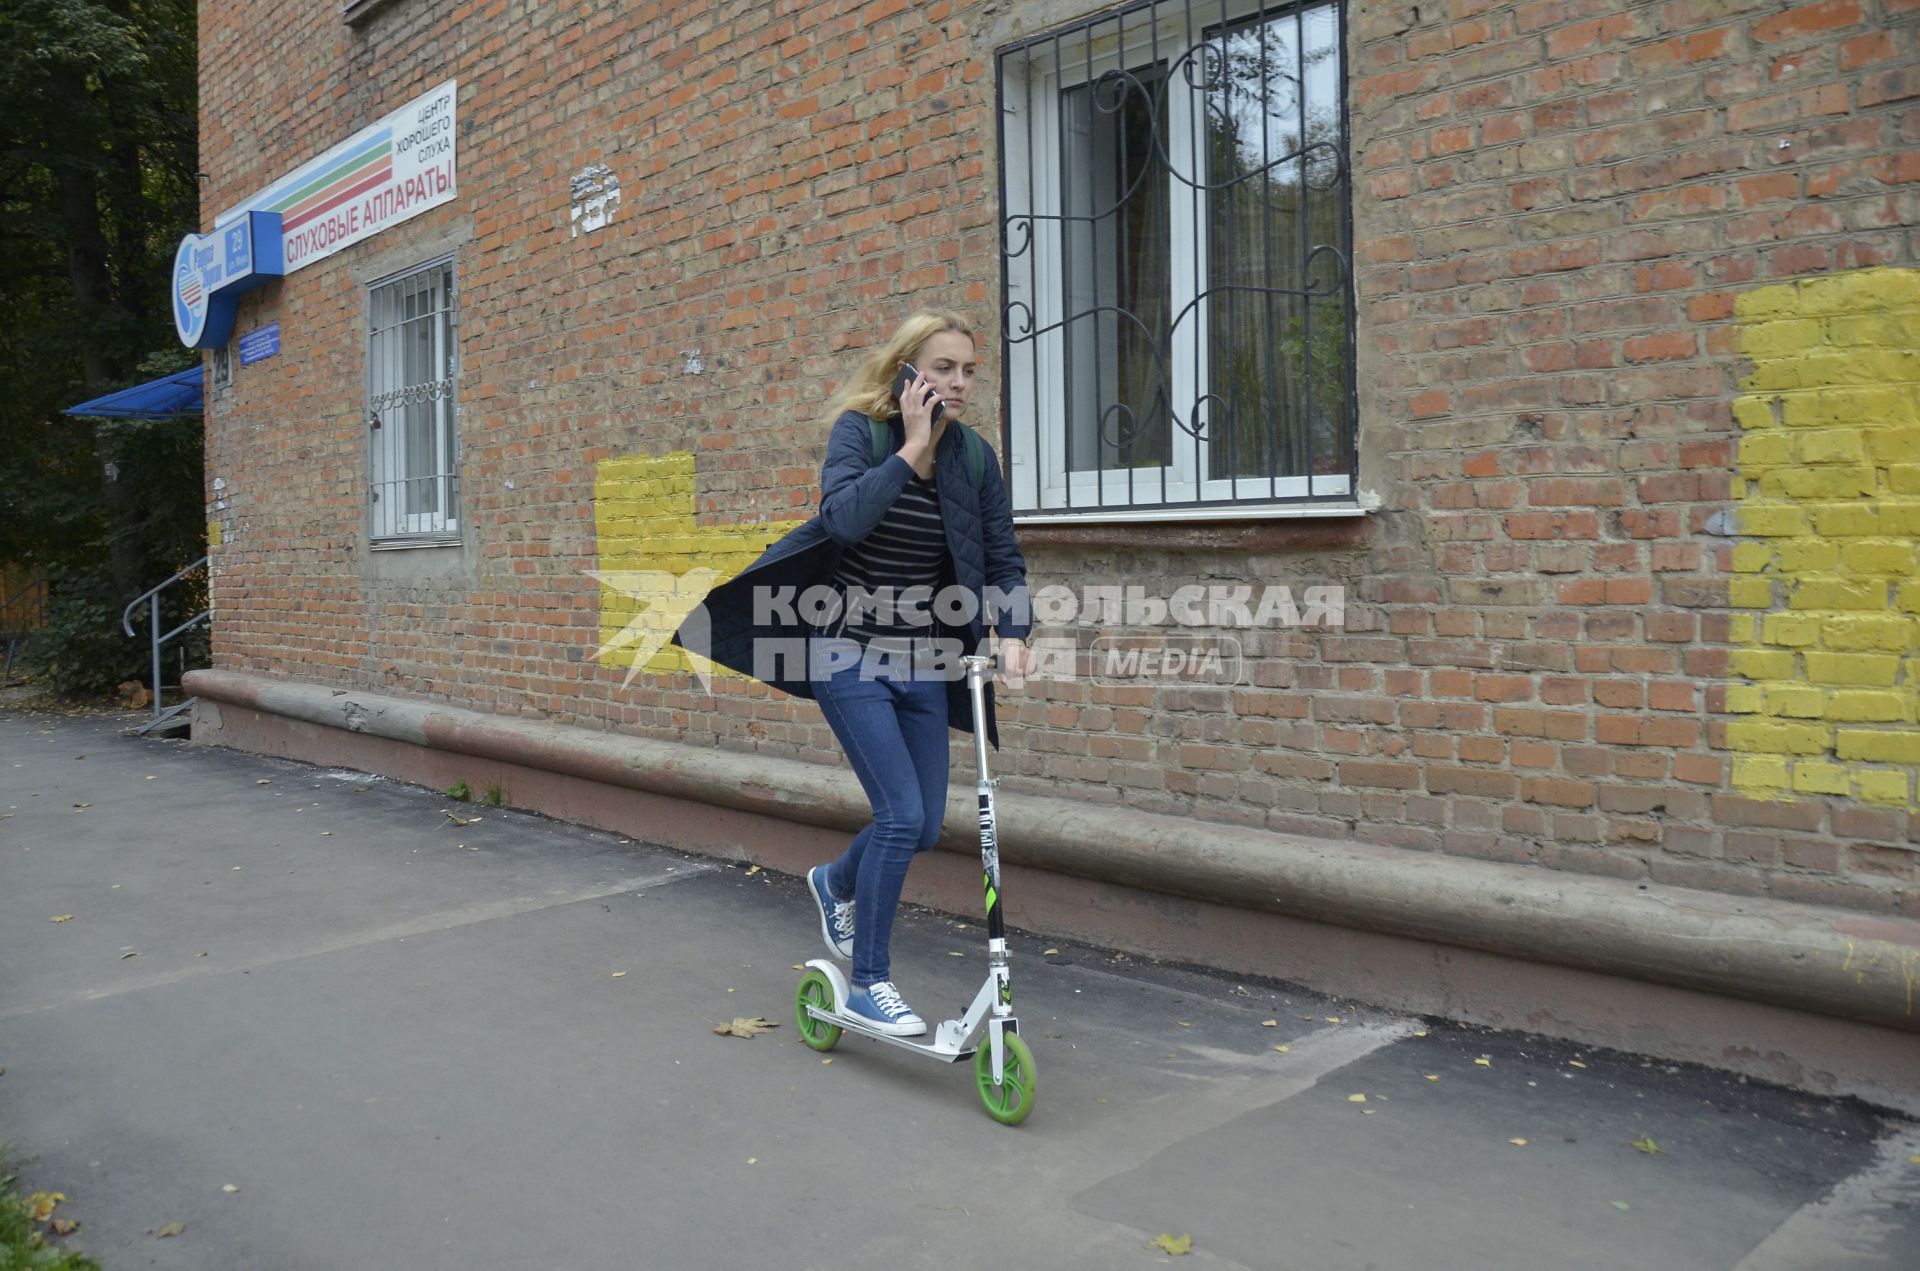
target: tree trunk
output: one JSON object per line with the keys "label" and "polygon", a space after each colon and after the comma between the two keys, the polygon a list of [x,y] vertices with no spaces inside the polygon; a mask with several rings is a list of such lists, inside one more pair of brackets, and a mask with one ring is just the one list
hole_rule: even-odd
{"label": "tree trunk", "polygon": [[[107,391],[124,372],[106,345],[114,293],[108,267],[95,172],[83,167],[63,165],[59,173],[61,219],[75,301],[82,319],[82,365],[89,396]],[[108,525],[108,563],[114,594],[130,601],[152,584],[141,581],[137,546],[118,528],[128,524],[124,488],[109,471],[114,451],[104,432],[108,426],[95,420],[89,432]]]}

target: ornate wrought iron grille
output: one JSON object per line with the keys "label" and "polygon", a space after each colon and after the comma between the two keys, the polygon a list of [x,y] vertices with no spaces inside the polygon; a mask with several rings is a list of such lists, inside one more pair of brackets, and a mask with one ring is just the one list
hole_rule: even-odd
{"label": "ornate wrought iron grille", "polygon": [[997,60],[1001,153],[1004,401],[1016,513],[1089,514],[1229,506],[1250,514],[1284,505],[1353,502],[1356,487],[1355,402],[1344,10],[1339,3],[1268,4],[1183,0],[1131,5],[1002,50]]}
{"label": "ornate wrought iron grille", "polygon": [[452,262],[442,260],[373,286],[369,293],[367,426],[369,436],[370,532],[374,541],[447,541],[459,532],[459,470],[455,394],[457,360]]}

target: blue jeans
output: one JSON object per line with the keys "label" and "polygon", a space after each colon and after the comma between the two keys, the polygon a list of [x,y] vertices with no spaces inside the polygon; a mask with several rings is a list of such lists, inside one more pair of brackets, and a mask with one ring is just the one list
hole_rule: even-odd
{"label": "blue jeans", "polygon": [[873,809],[873,820],[852,839],[845,853],[826,868],[827,887],[837,899],[853,898],[856,908],[851,982],[856,988],[891,979],[889,945],[895,913],[913,855],[937,843],[944,817],[950,765],[947,684],[938,677],[863,678],[858,664],[816,678],[813,685],[823,715],[845,751]]}

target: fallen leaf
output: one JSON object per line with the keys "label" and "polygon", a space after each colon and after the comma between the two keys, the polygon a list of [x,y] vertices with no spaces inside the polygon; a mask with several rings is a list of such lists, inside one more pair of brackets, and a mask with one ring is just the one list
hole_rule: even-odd
{"label": "fallen leaf", "polygon": [[129,951],[122,954],[120,960],[128,960],[139,956],[137,951]]}
{"label": "fallen leaf", "polygon": [[1662,1151],[1651,1137],[1646,1137],[1639,1140],[1635,1140],[1630,1145],[1644,1154],[1657,1154]]}
{"label": "fallen leaf", "polygon": [[324,837],[331,836],[332,831],[320,831],[320,836]]}
{"label": "fallen leaf", "polygon": [[34,1221],[45,1222],[51,1217],[56,1206],[67,1199],[65,1193],[53,1192],[36,1192],[27,1197],[26,1204],[30,1216]]}
{"label": "fallen leaf", "polygon": [[1415,1038],[1424,1038],[1428,1036],[1428,1032],[1425,1030],[1420,1030],[1412,1033],[1411,1036]]}
{"label": "fallen leaf", "polygon": [[465,826],[473,823],[482,818],[477,817],[469,818],[463,818],[445,809],[441,809],[444,816],[452,823],[458,826]]}
{"label": "fallen leaf", "polygon": [[49,920],[55,923],[62,923],[74,920],[74,915],[70,914],[62,915],[54,916]]}
{"label": "fallen leaf", "polygon": [[1269,1019],[1262,1021],[1261,1026],[1263,1027],[1277,1027],[1277,1019]]}
{"label": "fallen leaf", "polygon": [[746,1164],[750,1166],[757,1165],[757,1157],[751,1157],[747,1159]]}
{"label": "fallen leaf", "polygon": [[1437,1082],[1441,1079],[1438,1074],[1427,1074],[1426,1079],[1430,1082]]}
{"label": "fallen leaf", "polygon": [[1524,1138],[1514,1138],[1507,1141],[1511,1144],[1518,1146],[1527,1146],[1528,1140]]}
{"label": "fallen leaf", "polygon": [[713,1031],[719,1035],[728,1035],[750,1039],[758,1034],[778,1027],[778,1023],[761,1017],[735,1017],[730,1024],[715,1025]]}
{"label": "fallen leaf", "polygon": [[228,1184],[223,1186],[222,1191],[228,1193],[236,1193],[240,1190],[238,1186],[233,1184]]}
{"label": "fallen leaf", "polygon": [[1181,1020],[1183,1021],[1175,1021],[1179,1026],[1185,1028],[1192,1026],[1190,1022]]}
{"label": "fallen leaf", "polygon": [[1473,1062],[1476,1066],[1491,1067],[1490,1059],[1484,1058],[1476,1058]]}
{"label": "fallen leaf", "polygon": [[[1910,1154],[1908,1158],[1908,1163],[1916,1165],[1920,1165],[1920,1154]],[[5,1069],[0,1069],[0,1074],[4,1073]]]}
{"label": "fallen leaf", "polygon": [[1102,1096],[1097,1096],[1094,1102],[1101,1104],[1105,1104],[1109,1102],[1108,1097]]}
{"label": "fallen leaf", "polygon": [[149,775],[143,778],[148,781],[157,780],[157,776]]}
{"label": "fallen leaf", "polygon": [[1581,1061],[1573,1060],[1569,1060],[1568,1063],[1571,1066],[1584,1069],[1588,1066]]}
{"label": "fallen leaf", "polygon": [[948,956],[959,958],[961,958],[965,956],[964,952],[954,951],[948,951]]}
{"label": "fallen leaf", "polygon": [[761,867],[756,864],[752,866],[745,871],[745,876],[751,876],[760,872]]}
{"label": "fallen leaf", "polygon": [[1043,951],[1043,956],[1053,956],[1058,954],[1059,950],[1056,948],[1048,948]]}
{"label": "fallen leaf", "polygon": [[1631,1208],[1627,1202],[1615,1200],[1610,1202],[1611,1206],[1622,1211],[1627,1211]]}
{"label": "fallen leaf", "polygon": [[51,1221],[50,1229],[54,1235],[64,1237],[78,1229],[79,1223],[68,1219],[56,1218]]}
{"label": "fallen leaf", "polygon": [[257,779],[255,783],[257,785],[270,785],[271,781],[268,779]]}
{"label": "fallen leaf", "polygon": [[1347,1096],[1350,1103],[1367,1103],[1367,1096],[1363,1093],[1358,1093]]}
{"label": "fallen leaf", "polygon": [[1341,1022],[1341,1018],[1337,1016],[1329,1016],[1325,1018],[1326,1022],[1337,1024]]}
{"label": "fallen leaf", "polygon": [[611,978],[624,978],[628,973],[624,971],[611,973]]}
{"label": "fallen leaf", "polygon": [[1190,1252],[1192,1244],[1191,1234],[1185,1234],[1175,1237],[1167,1233],[1162,1233],[1149,1243],[1151,1247],[1157,1248],[1173,1256],[1185,1256]]}
{"label": "fallen leaf", "polygon": [[174,1222],[157,1229],[152,1233],[159,1238],[175,1237],[183,1233],[184,1223]]}
{"label": "fallen leaf", "polygon": [[1375,1110],[1370,1108],[1368,1109],[1362,1109],[1362,1115],[1374,1115]]}
{"label": "fallen leaf", "polygon": [[792,964],[791,970],[801,971],[805,969],[804,964]]}
{"label": "fallen leaf", "polygon": [[78,802],[71,805],[76,809],[85,809],[92,805],[88,802]]}
{"label": "fallen leaf", "polygon": [[827,1057],[821,1061],[823,1065],[830,1065],[834,1062],[832,1057]]}
{"label": "fallen leaf", "polygon": [[1289,1053],[1291,1048],[1287,1045],[1275,1045],[1272,1049],[1277,1052],[1282,1053]]}

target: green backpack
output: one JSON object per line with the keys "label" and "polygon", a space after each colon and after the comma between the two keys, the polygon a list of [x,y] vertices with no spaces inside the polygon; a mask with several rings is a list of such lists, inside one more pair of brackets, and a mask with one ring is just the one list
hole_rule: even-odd
{"label": "green backpack", "polygon": [[[952,426],[960,429],[971,481],[977,492],[983,488],[987,449],[981,438],[970,428],[956,422]],[[891,436],[889,426],[883,421],[869,418],[871,433],[871,445],[872,465],[877,466],[884,461],[890,451]]]}

